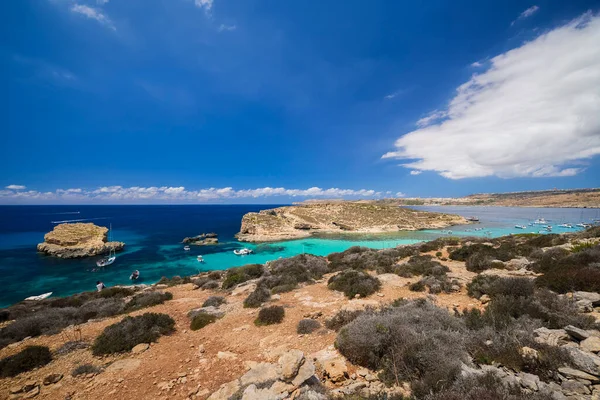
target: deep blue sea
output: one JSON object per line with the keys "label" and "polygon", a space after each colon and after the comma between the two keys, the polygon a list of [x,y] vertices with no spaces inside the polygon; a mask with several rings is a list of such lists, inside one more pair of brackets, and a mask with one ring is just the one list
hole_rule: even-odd
{"label": "deep blue sea", "polygon": [[[62,296],[93,289],[99,279],[107,285],[128,284],[131,271],[138,269],[141,274],[141,283],[154,283],[163,276],[188,275],[208,270],[220,270],[251,263],[261,263],[282,257],[289,257],[303,252],[321,255],[344,250],[354,245],[383,248],[429,240],[448,234],[497,237],[511,233],[536,232],[541,228],[537,226],[522,230],[514,228],[515,224],[526,224],[542,216],[554,226],[554,233],[577,230],[556,227],[561,223],[591,222],[600,217],[598,209],[572,209],[485,207],[413,207],[420,209],[454,213],[466,216],[479,216],[481,224],[451,227],[452,232],[435,230],[378,235],[344,236],[305,239],[256,245],[236,242],[234,236],[239,230],[242,216],[248,212],[274,207],[268,205],[153,205],[149,206],[0,206],[0,307],[14,303],[26,297],[52,291],[54,296]],[[36,244],[42,242],[44,234],[52,229],[57,223],[76,220],[112,227],[113,240],[126,242],[126,250],[117,254],[117,262],[100,271],[94,271],[97,258],[63,260],[41,255],[36,252]],[[192,246],[192,251],[184,252],[181,240],[185,237],[199,234],[205,232],[218,232],[220,244],[216,246]],[[232,250],[243,247],[250,247],[256,252],[248,256],[236,256]],[[203,255],[206,263],[197,263],[196,255]]]}

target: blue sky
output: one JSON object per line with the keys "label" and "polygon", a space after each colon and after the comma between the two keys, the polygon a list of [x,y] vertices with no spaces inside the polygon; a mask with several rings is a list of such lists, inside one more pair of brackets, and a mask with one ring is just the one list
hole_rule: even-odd
{"label": "blue sky", "polygon": [[5,17],[0,52],[2,63],[2,143],[0,154],[0,203],[113,203],[178,202],[283,203],[308,197],[460,196],[472,193],[600,186],[600,3],[591,1],[377,1],[85,0],[21,0],[0,2],[0,10]]}

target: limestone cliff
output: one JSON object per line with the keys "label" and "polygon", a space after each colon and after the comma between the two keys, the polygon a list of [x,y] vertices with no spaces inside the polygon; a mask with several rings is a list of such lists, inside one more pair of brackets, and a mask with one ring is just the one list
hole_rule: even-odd
{"label": "limestone cliff", "polygon": [[242,218],[241,229],[237,236],[240,241],[254,242],[283,240],[307,237],[315,233],[341,233],[345,232],[368,233],[383,233],[387,232],[442,228],[453,225],[468,223],[465,219],[457,215],[419,211],[403,208],[393,205],[356,202],[329,202],[327,203],[310,203],[265,210],[255,213],[248,213]]}
{"label": "limestone cliff", "polygon": [[77,258],[94,256],[107,253],[112,249],[116,251],[122,250],[125,244],[122,242],[107,242],[107,237],[108,229],[91,223],[67,223],[57,225],[53,230],[44,236],[44,242],[37,245],[37,251],[60,258]]}

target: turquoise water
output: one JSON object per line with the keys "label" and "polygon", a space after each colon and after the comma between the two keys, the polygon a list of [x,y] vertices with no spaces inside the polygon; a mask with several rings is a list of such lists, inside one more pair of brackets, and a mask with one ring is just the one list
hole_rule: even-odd
{"label": "turquoise water", "polygon": [[[280,258],[290,257],[304,252],[319,255],[325,255],[359,245],[379,249],[431,240],[441,236],[465,236],[496,237],[514,233],[531,233],[543,229],[538,226],[516,229],[515,224],[526,225],[537,218],[543,217],[554,227],[553,232],[559,233],[576,231],[581,228],[569,229],[556,227],[562,223],[588,223],[600,217],[598,209],[553,209],[486,207],[413,207],[420,209],[480,217],[481,223],[453,227],[443,230],[432,230],[375,235],[343,235],[312,238],[263,244],[250,244],[237,242],[233,236],[239,229],[241,218],[245,213],[271,207],[253,205],[231,206],[60,206],[0,207],[0,291],[0,306],[8,305],[29,296],[52,291],[56,295],[66,295],[93,289],[97,280],[101,280],[108,286],[131,283],[128,278],[132,270],[138,269],[141,273],[141,283],[154,283],[163,276],[188,275],[210,270],[220,270],[252,263],[262,263]],[[64,212],[77,212],[76,219],[93,219],[96,224],[113,226],[113,239],[126,242],[126,251],[117,254],[117,260],[113,265],[98,271],[94,269],[97,258],[62,260],[37,254],[35,245],[42,241],[44,233],[52,229],[57,218],[64,219]],[[217,232],[221,243],[216,246],[192,246],[189,252],[183,251],[182,238],[203,232]],[[246,256],[237,256],[232,251],[243,247],[251,248],[256,253]],[[198,263],[196,255],[203,255],[205,263]]]}

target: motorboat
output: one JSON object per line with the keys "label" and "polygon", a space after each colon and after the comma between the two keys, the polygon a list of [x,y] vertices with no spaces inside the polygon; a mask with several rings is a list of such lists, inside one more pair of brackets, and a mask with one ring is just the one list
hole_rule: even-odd
{"label": "motorboat", "polygon": [[184,251],[190,251],[190,249],[191,249],[189,245],[187,245],[183,247]]}
{"label": "motorboat", "polygon": [[515,225],[515,228],[520,229],[525,229],[528,228],[524,225]]}
{"label": "motorboat", "polygon": [[29,301],[36,301],[43,300],[51,296],[53,292],[48,292],[43,294],[35,296],[31,296],[24,299],[24,300]]}
{"label": "motorboat", "polygon": [[135,270],[135,272],[134,270],[130,276],[130,280],[134,280],[134,281],[139,279],[140,275],[139,270]]}
{"label": "motorboat", "polygon": [[540,218],[536,219],[533,223],[533,224],[538,225],[543,225],[547,224],[547,221],[543,218]]}
{"label": "motorboat", "polygon": [[[110,265],[114,263],[116,259],[115,250],[111,247],[108,257],[104,257],[96,262],[97,267],[104,267]],[[112,242],[112,223],[109,228],[109,242]]]}
{"label": "motorboat", "polygon": [[478,217],[474,216],[466,217],[467,221],[474,222],[478,222],[480,221]]}
{"label": "motorboat", "polygon": [[252,253],[253,252],[251,249],[245,248],[241,248],[243,249],[239,249],[233,250],[234,254],[239,255],[248,255]]}
{"label": "motorboat", "polygon": [[580,223],[576,224],[577,227],[586,228],[592,227],[590,226],[592,225],[583,223]]}
{"label": "motorboat", "polygon": [[566,223],[562,224],[560,224],[559,227],[566,228],[572,228],[574,227],[570,224]]}
{"label": "motorboat", "polygon": [[550,232],[551,230],[552,232],[552,226],[549,225],[545,227],[546,230]]}
{"label": "motorboat", "polygon": [[197,257],[197,261],[203,263],[206,261],[204,260],[202,255],[198,255]]}

